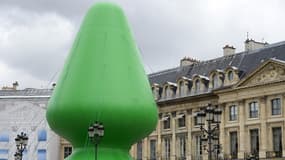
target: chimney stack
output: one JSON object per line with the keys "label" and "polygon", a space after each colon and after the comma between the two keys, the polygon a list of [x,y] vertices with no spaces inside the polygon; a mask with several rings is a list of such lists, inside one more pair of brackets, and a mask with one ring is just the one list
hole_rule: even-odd
{"label": "chimney stack", "polygon": [[269,44],[266,42],[258,42],[252,39],[248,39],[244,42],[245,46],[245,51],[250,51],[258,49],[263,48],[267,45]]}
{"label": "chimney stack", "polygon": [[235,49],[237,49],[232,46],[226,45],[223,47],[223,52],[224,56],[232,55],[235,54]]}
{"label": "chimney stack", "polygon": [[199,61],[195,59],[187,57],[184,57],[184,58],[180,60],[180,67],[186,66],[199,63]]}
{"label": "chimney stack", "polygon": [[17,88],[19,85],[17,81],[15,81],[12,85],[12,87],[4,86],[3,85],[2,90],[17,90]]}
{"label": "chimney stack", "polygon": [[13,84],[13,89],[16,90],[17,90],[17,88],[19,85],[17,81],[16,80]]}

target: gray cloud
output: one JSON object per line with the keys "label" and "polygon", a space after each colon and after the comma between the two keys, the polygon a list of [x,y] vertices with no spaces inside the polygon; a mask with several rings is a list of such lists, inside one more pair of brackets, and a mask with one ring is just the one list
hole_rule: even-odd
{"label": "gray cloud", "polygon": [[[267,0],[241,0],[237,1],[231,0],[196,0],[192,1],[180,0],[176,1],[164,0],[147,0],[143,1],[125,0],[112,0],[122,6],[128,18],[136,40],[141,51],[143,60],[148,72],[156,71],[173,67],[178,66],[181,58],[185,56],[193,57],[202,60],[214,58],[222,55],[222,47],[226,44],[234,45],[238,51],[243,51],[243,42],[246,37],[246,32],[249,32],[251,38],[258,40],[264,39],[269,42],[276,42],[284,40],[285,35],[283,31],[285,24],[283,20],[285,15],[285,2],[281,0],[265,1]],[[70,47],[84,15],[87,10],[94,2],[93,0],[70,1],[66,0],[24,0],[1,0],[0,5],[0,36],[5,35],[6,39],[2,37],[2,43],[0,37],[0,52],[1,56],[0,61],[10,67],[15,69],[22,70],[24,74],[29,74],[43,81],[48,81],[52,76],[62,65]]]}
{"label": "gray cloud", "polygon": [[74,26],[70,21],[54,13],[45,13],[39,14],[15,8],[15,9],[7,11],[3,10],[1,12],[0,25],[1,23],[0,30],[1,34],[0,41],[0,47],[1,57],[0,61],[4,62],[11,67],[21,70],[37,77],[40,79],[45,80],[49,78],[52,74],[62,66],[63,60],[69,49],[74,32]]}

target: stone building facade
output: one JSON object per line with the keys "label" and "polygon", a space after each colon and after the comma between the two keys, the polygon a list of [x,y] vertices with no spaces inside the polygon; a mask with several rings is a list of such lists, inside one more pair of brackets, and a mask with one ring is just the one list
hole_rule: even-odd
{"label": "stone building facade", "polygon": [[285,136],[284,132],[285,108],[285,42],[281,42],[273,44],[256,42],[253,40],[245,40],[245,51],[240,53],[234,53],[234,47],[224,47],[224,56],[214,59],[206,61],[192,61],[188,63],[182,62],[191,60],[184,57],[180,66],[176,68],[166,70],[161,72],[150,74],[149,79],[155,99],[157,103],[159,112],[159,120],[156,129],[146,138],[133,145],[130,152],[134,159],[141,160],[207,160],[207,154],[204,149],[204,145],[201,141],[201,132],[197,123],[196,113],[209,104],[218,105],[222,110],[222,117],[219,134],[222,147],[218,156],[227,159],[245,159],[251,156],[255,156],[261,159],[281,159],[285,158]]}
{"label": "stone building facade", "polygon": [[5,87],[0,90],[0,160],[9,160],[14,159],[14,155],[16,151],[16,147],[15,140],[16,136],[22,132],[26,133],[29,137],[27,148],[23,155],[23,160],[58,160],[63,159],[64,155],[66,157],[70,154],[72,149],[70,145],[53,132],[49,127],[46,120],[45,116],[47,104],[48,101],[52,92],[52,89],[34,89],[30,88],[22,90],[17,90],[14,86],[14,88]]}

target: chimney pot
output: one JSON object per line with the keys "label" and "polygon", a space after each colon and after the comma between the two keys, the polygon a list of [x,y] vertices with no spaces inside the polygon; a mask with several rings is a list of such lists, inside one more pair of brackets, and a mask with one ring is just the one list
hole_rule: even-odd
{"label": "chimney pot", "polygon": [[237,49],[232,46],[226,45],[223,47],[223,52],[224,56],[232,55],[235,54],[235,49]]}
{"label": "chimney pot", "polygon": [[180,65],[181,67],[195,64],[199,63],[199,61],[195,59],[187,57],[184,57],[184,58],[180,60]]}
{"label": "chimney pot", "polygon": [[246,39],[245,43],[244,41],[245,47],[245,51],[250,51],[258,49],[263,48],[267,45],[269,44],[266,42],[258,42],[252,39]]}

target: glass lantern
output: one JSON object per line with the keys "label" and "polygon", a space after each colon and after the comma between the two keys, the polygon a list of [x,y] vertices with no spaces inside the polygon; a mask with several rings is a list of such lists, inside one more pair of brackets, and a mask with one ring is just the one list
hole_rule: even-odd
{"label": "glass lantern", "polygon": [[206,117],[207,121],[213,121],[214,117],[214,110],[211,106],[210,104],[206,109],[207,119]]}
{"label": "glass lantern", "polygon": [[222,112],[221,109],[218,108],[214,110],[214,123],[220,123],[221,121],[221,116]]}
{"label": "glass lantern", "polygon": [[203,111],[201,111],[197,113],[197,121],[198,125],[204,125],[206,113]]}

